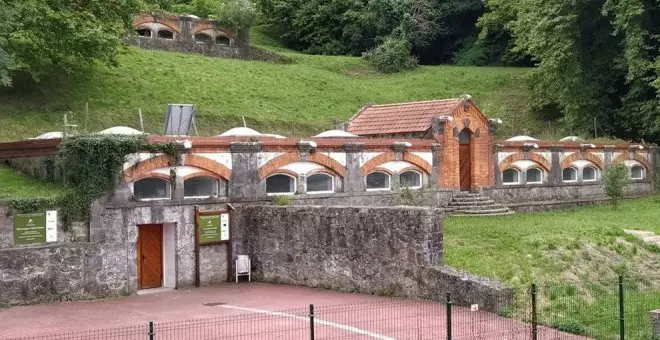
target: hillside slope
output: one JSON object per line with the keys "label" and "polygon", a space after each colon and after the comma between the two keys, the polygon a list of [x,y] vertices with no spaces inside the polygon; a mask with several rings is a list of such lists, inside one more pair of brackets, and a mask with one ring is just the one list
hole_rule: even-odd
{"label": "hillside slope", "polygon": [[[231,127],[241,125],[243,115],[249,126],[262,131],[295,136],[308,136],[332,127],[335,122],[346,121],[365,103],[386,103],[454,97],[468,92],[488,116],[503,118],[505,123],[499,134],[537,133],[545,126],[525,113],[522,108],[527,94],[521,80],[526,69],[441,66],[421,67],[414,71],[391,75],[376,74],[358,58],[287,54],[297,61],[293,64],[279,64],[251,61],[232,60],[176,53],[131,49],[129,54],[121,56],[119,68],[96,67],[92,72],[42,81],[36,89],[16,88],[0,92],[0,125],[6,128],[0,139],[4,141],[33,136],[46,131],[61,130],[63,114],[68,112],[71,121],[79,125],[79,131],[95,131],[115,125],[139,127],[138,108],[143,112],[146,132],[161,132],[167,103],[193,103],[197,105],[200,134],[216,135]],[[89,116],[85,118],[85,104],[89,105]]]}

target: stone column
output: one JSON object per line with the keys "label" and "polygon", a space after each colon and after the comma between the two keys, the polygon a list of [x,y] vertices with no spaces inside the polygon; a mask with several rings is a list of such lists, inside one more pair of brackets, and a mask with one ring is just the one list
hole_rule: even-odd
{"label": "stone column", "polygon": [[305,174],[299,174],[296,179],[296,186],[295,193],[298,194],[302,194],[306,193],[306,178]]}
{"label": "stone column", "polygon": [[440,179],[441,173],[441,145],[435,142],[432,146],[432,171],[430,175],[429,182],[429,187],[434,189],[439,188]]}
{"label": "stone column", "polygon": [[549,180],[550,184],[559,185],[563,182],[563,170],[561,167],[560,157],[563,152],[563,148],[560,146],[551,146],[551,172],[549,175]]}
{"label": "stone column", "polygon": [[495,187],[502,187],[502,174],[499,165],[500,162],[499,157],[499,153],[501,150],[503,146],[500,144],[495,144],[494,148],[493,149],[493,171],[494,181]]}
{"label": "stone column", "polygon": [[652,329],[652,335],[655,337],[660,337],[660,309],[657,310],[653,311],[650,312],[651,325]]}
{"label": "stone column", "polygon": [[655,174],[655,172],[659,165],[658,164],[658,152],[659,150],[657,146],[654,145],[649,148],[649,160],[651,165],[651,169],[649,169],[649,177],[652,178]]}
{"label": "stone column", "polygon": [[604,148],[604,166],[606,170],[612,166],[614,146],[610,145],[606,145]]}
{"label": "stone column", "polygon": [[192,34],[192,24],[193,26],[192,18],[184,16],[179,17],[180,28],[180,32],[176,38],[175,40],[177,40],[183,42],[190,42],[194,40]]}
{"label": "stone column", "polygon": [[172,196],[173,200],[178,201],[182,201],[184,198],[184,180],[180,175],[179,177],[177,173],[174,169],[170,171],[170,175],[172,186]]}
{"label": "stone column", "polygon": [[346,153],[346,175],[344,179],[344,192],[360,192],[365,191],[364,177],[360,169],[360,160],[363,147],[363,143],[347,143],[343,145]]}
{"label": "stone column", "polygon": [[258,156],[262,146],[260,142],[233,142],[230,146],[232,157],[232,176],[229,182],[229,197],[234,198],[247,198],[262,197],[266,196],[265,181],[260,178],[259,170]]}

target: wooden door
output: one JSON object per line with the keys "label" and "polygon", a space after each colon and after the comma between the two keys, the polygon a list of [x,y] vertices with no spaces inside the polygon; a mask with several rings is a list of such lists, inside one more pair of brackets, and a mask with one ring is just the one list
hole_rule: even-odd
{"label": "wooden door", "polygon": [[163,271],[162,244],[163,235],[162,234],[162,225],[142,225],[138,226],[137,255],[137,267],[138,289],[154,288],[162,286]]}
{"label": "wooden door", "polygon": [[467,191],[471,190],[472,171],[471,167],[472,159],[471,155],[470,132],[464,129],[459,135],[459,162],[460,184],[460,189],[463,191]]}

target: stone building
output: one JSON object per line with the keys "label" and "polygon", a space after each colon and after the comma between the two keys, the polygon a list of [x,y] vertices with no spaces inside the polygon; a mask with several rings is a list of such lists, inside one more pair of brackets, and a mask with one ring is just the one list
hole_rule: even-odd
{"label": "stone building", "polygon": [[[293,222],[308,221],[311,215],[318,215],[314,228],[297,231],[314,233],[327,254],[346,248],[347,231],[342,228],[337,239],[323,235],[336,234],[341,213],[336,210],[293,209],[268,213],[249,206],[270,204],[274,196],[286,196],[293,205],[382,207],[405,204],[400,193],[402,187],[419,190],[427,206],[446,207],[451,200],[467,191],[522,209],[537,206],[567,205],[603,199],[604,191],[600,180],[603,172],[612,165],[624,164],[629,173],[628,195],[641,195],[654,192],[652,177],[658,161],[658,151],[655,146],[640,144],[589,144],[578,141],[542,141],[523,136],[497,142],[493,137],[493,122],[487,119],[469,97],[445,100],[366,106],[348,122],[345,131],[331,130],[309,138],[291,138],[263,134],[247,128],[236,128],[214,137],[188,137],[146,136],[150,143],[181,142],[186,149],[178,163],[166,155],[145,152],[129,155],[123,168],[121,185],[104,200],[94,205],[90,225],[68,231],[56,245],[28,248],[13,246],[10,237],[0,238],[0,276],[14,277],[19,291],[30,292],[23,283],[30,282],[21,271],[25,264],[12,260],[27,252],[41,263],[50,257],[60,262],[50,265],[54,282],[65,282],[67,275],[58,270],[64,252],[78,278],[73,291],[91,296],[133,293],[142,288],[162,286],[176,288],[226,281],[233,276],[233,260],[236,254],[249,254],[266,262],[256,264],[264,277],[304,284],[308,278],[288,276],[277,271],[278,266],[270,261],[294,262],[298,255],[281,251],[271,257],[264,255],[268,248],[300,240],[284,222],[289,214],[304,214],[299,218],[291,217]],[[388,222],[378,215],[391,214],[391,227],[406,230],[410,216],[424,226],[423,233],[402,243],[424,251],[425,262],[410,265],[436,266],[442,264],[441,229],[435,227],[442,217],[376,209],[363,212],[369,216],[347,222],[373,221],[386,231]],[[37,176],[47,177],[49,172],[43,165],[57,153],[60,138],[0,143],[0,158],[12,166]],[[198,238],[200,216],[210,211],[227,216],[223,223],[229,223],[228,235],[221,241],[199,247]],[[420,279],[433,277],[440,284],[447,286],[447,282],[470,282],[480,289],[501,289],[496,285],[475,279],[460,281],[465,274],[433,273],[419,270]],[[251,229],[272,222],[269,232],[283,240],[268,240]],[[10,222],[0,222],[1,235],[11,234]],[[59,286],[43,290],[46,295],[50,292],[71,291]],[[366,292],[370,283],[354,283]],[[145,267],[155,276],[144,279]],[[271,213],[281,217],[271,221],[265,216]],[[381,262],[395,261],[394,256]]]}

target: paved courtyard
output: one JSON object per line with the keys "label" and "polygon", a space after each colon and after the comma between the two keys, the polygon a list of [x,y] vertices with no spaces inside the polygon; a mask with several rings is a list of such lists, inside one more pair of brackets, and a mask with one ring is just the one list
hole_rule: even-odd
{"label": "paved courtyard", "polygon": [[[163,291],[142,295],[97,301],[67,302],[0,309],[0,339],[22,338],[41,339],[148,339],[148,321],[154,321],[154,339],[310,339],[309,304],[314,304],[315,339],[443,339],[446,334],[446,310],[444,305],[437,302],[386,298],[367,295],[342,293],[303,287],[257,283],[241,283],[178,291]],[[489,313],[454,306],[452,313],[454,339],[529,339],[531,330],[529,325]],[[540,339],[576,339],[578,338],[547,329],[540,329]]]}

